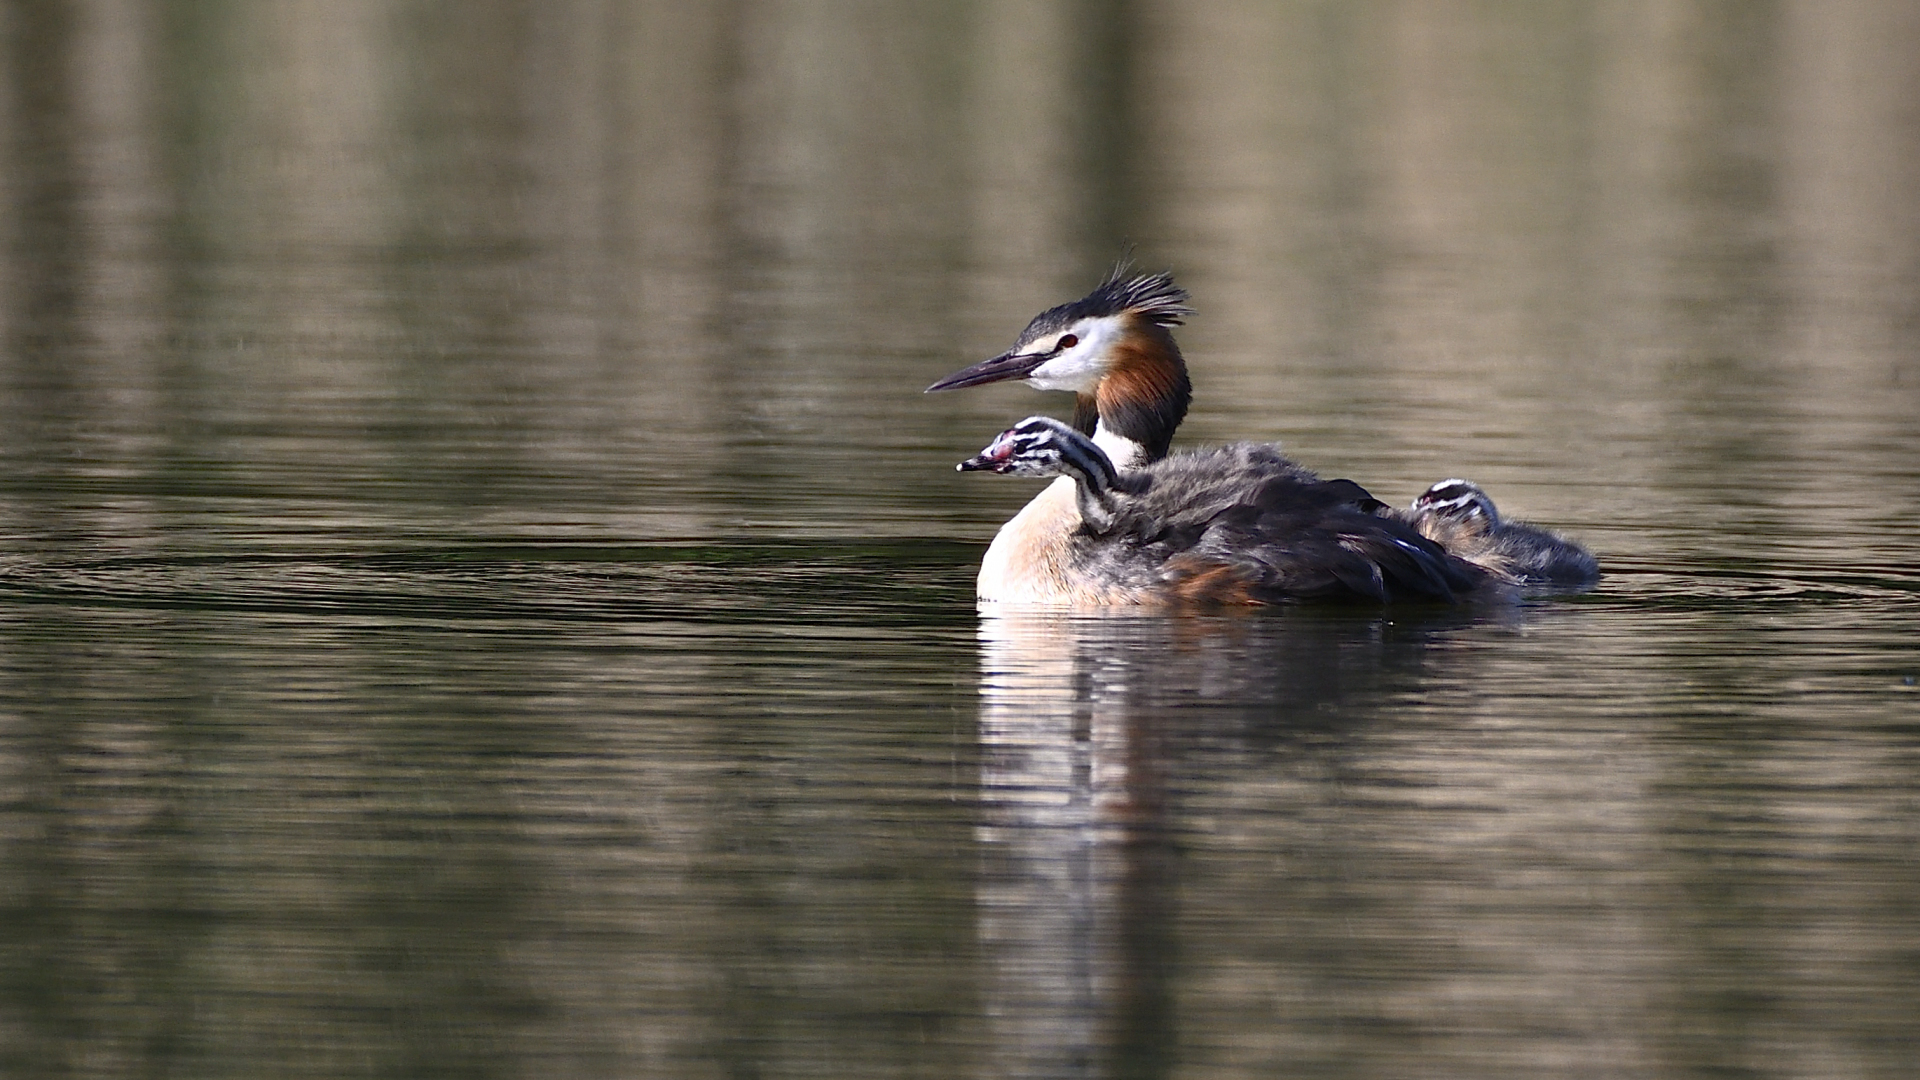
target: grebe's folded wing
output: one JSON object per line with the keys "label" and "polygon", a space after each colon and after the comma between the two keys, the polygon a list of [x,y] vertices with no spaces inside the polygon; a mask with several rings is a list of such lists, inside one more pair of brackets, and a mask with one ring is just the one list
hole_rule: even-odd
{"label": "grebe's folded wing", "polygon": [[1346,479],[1336,479],[1323,482],[1325,487],[1338,498],[1365,513],[1374,515],[1389,508],[1387,504],[1375,498],[1356,482]]}
{"label": "grebe's folded wing", "polygon": [[1257,499],[1220,513],[1194,549],[1196,556],[1237,565],[1257,578],[1256,598],[1327,598],[1346,595],[1379,601],[1424,598],[1450,602],[1486,582],[1485,572],[1453,556],[1401,520],[1377,516],[1363,507],[1371,500],[1357,484],[1275,480],[1261,489]]}

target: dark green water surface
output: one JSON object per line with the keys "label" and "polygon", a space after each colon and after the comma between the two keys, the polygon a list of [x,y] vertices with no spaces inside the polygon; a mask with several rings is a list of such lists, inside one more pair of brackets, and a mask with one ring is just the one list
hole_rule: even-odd
{"label": "dark green water surface", "polygon": [[[17,4],[0,21],[0,1077],[967,1077],[1900,1078],[1920,1075],[1920,593],[1920,24],[1904,4],[1000,4]],[[1003,349],[1034,312],[1082,294],[1127,244],[1193,289],[1194,408],[1178,446],[1257,437],[1397,504],[1452,474],[1480,480],[1505,510],[1589,542],[1607,573],[1594,592],[1471,608],[1331,608],[1167,615],[976,608],[971,580],[988,538],[1035,486],[952,470],[1002,427],[1068,403],[1013,386],[924,397],[933,379]]]}

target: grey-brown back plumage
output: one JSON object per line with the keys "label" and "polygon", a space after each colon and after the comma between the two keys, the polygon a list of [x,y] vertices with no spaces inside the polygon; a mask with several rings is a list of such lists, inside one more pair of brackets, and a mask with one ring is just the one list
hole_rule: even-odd
{"label": "grey-brown back plumage", "polygon": [[1454,557],[1405,522],[1373,512],[1381,505],[1352,481],[1323,481],[1269,445],[1244,443],[1170,457],[1120,477],[1121,496],[1112,500],[1113,520],[1103,528],[1083,527],[1072,549],[1083,572],[1127,588],[1166,591],[1179,598],[1228,602],[1273,602],[1292,599],[1453,600],[1487,583],[1485,573]]}

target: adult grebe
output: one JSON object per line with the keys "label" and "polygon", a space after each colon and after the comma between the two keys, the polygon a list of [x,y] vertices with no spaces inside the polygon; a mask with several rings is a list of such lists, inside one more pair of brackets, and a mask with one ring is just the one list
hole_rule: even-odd
{"label": "adult grebe", "polygon": [[979,591],[982,599],[1089,605],[1263,604],[1306,599],[1451,600],[1494,583],[1486,572],[1453,556],[1401,519],[1378,513],[1382,505],[1350,480],[1323,481],[1283,456],[1274,446],[1244,443],[1170,457],[1122,473],[1095,442],[1064,422],[1037,415],[1000,434],[983,452],[958,466],[959,470],[1058,478],[1071,486],[1068,505],[1073,525],[1038,534],[1020,529],[1024,512],[1002,529],[993,546],[1006,548],[992,574],[984,563]]}
{"label": "adult grebe", "polygon": [[1596,559],[1583,547],[1541,527],[1503,519],[1486,493],[1475,482],[1454,478],[1434,484],[1414,500],[1404,515],[1423,535],[1443,545],[1451,553],[1520,583],[1584,587],[1592,585],[1601,575]]}

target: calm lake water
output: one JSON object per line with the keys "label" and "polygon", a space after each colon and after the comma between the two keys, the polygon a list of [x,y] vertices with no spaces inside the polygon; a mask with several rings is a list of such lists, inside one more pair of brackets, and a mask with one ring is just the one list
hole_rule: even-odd
{"label": "calm lake water", "polygon": [[[988,1077],[1910,1077],[1920,1068],[1920,17],[1899,0],[1784,4],[948,4],[245,5],[104,1],[14,8],[0,31],[0,1076]],[[952,471],[1001,427],[1068,403],[1014,386],[923,397],[933,379],[1003,349],[1035,311],[1082,294],[1127,246],[1192,289],[1199,313],[1181,333],[1198,391],[1182,444],[1263,438],[1396,504],[1452,474],[1480,480],[1506,511],[1586,540],[1607,572],[1597,590],[1488,609],[1312,608],[1168,616],[977,609],[971,579],[987,540],[1036,485]]]}

